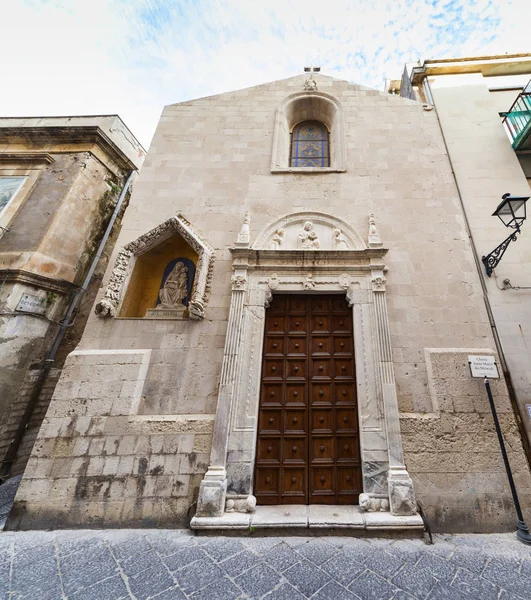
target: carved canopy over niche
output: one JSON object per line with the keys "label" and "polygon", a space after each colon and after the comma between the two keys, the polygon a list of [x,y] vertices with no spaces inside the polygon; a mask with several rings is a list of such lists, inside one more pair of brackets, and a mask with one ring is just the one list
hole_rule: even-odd
{"label": "carved canopy over niche", "polygon": [[361,237],[352,227],[342,220],[320,212],[301,212],[287,215],[268,226],[260,233],[253,245],[253,249],[260,250],[365,250],[367,246]]}
{"label": "carved canopy over niche", "polygon": [[[271,173],[294,172],[342,172],[346,170],[346,150],[342,107],[339,101],[331,95],[317,91],[307,91],[291,94],[280,103],[276,111],[271,168]],[[289,161],[290,155],[290,134],[295,126],[302,121],[317,121],[324,124],[330,133],[330,167],[290,167]]]}
{"label": "carved canopy over niche", "polygon": [[122,248],[119,252],[108,284],[105,290],[103,298],[96,304],[95,313],[102,318],[116,316],[120,308],[128,281],[130,277],[137,257],[149,251],[175,234],[179,234],[198,256],[196,272],[191,297],[188,306],[190,318],[198,320],[204,318],[204,310],[209,298],[214,259],[214,251],[212,247],[198,236],[186,219],[179,213]]}

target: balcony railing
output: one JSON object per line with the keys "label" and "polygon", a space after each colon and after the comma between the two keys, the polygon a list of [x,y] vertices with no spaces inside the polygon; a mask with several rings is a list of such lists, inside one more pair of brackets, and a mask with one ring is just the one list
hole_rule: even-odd
{"label": "balcony railing", "polygon": [[531,80],[516,99],[508,112],[504,116],[503,122],[510,136],[514,150],[522,150],[531,148]]}

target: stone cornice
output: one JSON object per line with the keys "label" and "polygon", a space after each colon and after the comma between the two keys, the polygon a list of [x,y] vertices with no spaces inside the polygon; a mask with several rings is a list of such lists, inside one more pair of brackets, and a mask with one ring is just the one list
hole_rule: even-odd
{"label": "stone cornice", "polygon": [[274,269],[280,266],[291,267],[296,270],[316,268],[359,268],[363,270],[386,269],[383,260],[389,249],[384,248],[371,248],[360,250],[260,250],[245,248],[232,248],[231,251],[235,265],[241,265],[251,270],[255,268],[266,269]]}
{"label": "stone cornice", "polygon": [[13,163],[46,163],[51,164],[56,161],[49,153],[41,152],[25,152],[4,152],[0,153],[0,163],[6,162]]}
{"label": "stone cornice", "polygon": [[419,85],[425,77],[430,76],[471,73],[480,73],[484,76],[497,76],[527,74],[531,69],[531,54],[517,54],[513,55],[506,55],[452,59],[432,60],[426,60],[420,65],[413,68],[411,72],[410,78],[412,85]]}
{"label": "stone cornice", "polygon": [[4,283],[18,283],[33,286],[45,290],[65,294],[77,286],[69,281],[55,279],[20,269],[0,269],[0,280]]}
{"label": "stone cornice", "polygon": [[84,143],[88,142],[96,144],[116,162],[120,168],[131,170],[136,170],[136,166],[132,162],[113,142],[101,128],[97,126],[45,126],[37,127],[0,127],[0,142],[10,142],[17,139],[29,140],[32,142],[49,143],[66,143],[70,145],[78,143]]}

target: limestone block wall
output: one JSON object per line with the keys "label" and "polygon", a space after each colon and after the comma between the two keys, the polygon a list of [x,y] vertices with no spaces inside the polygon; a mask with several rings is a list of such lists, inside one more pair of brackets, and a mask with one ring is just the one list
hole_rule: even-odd
{"label": "limestone block wall", "polygon": [[[183,522],[209,459],[209,431],[215,414],[231,294],[231,253],[246,212],[250,212],[250,240],[283,215],[304,211],[325,212],[344,220],[366,240],[369,212],[375,213],[381,239],[388,248],[386,286],[393,360],[407,465],[434,526],[440,529],[501,530],[513,523],[513,511],[506,501],[508,490],[477,383],[468,381],[461,363],[467,348],[491,352],[494,345],[455,184],[435,112],[424,110],[422,104],[316,74],[319,90],[334,96],[341,106],[345,134],[346,172],[270,172],[276,108],[290,94],[303,91],[304,75],[286,80],[166,107],[136,187],[110,265],[121,248],[181,211],[197,233],[214,248],[216,256],[209,300],[203,321],[91,317],[77,351],[88,356],[151,352],[140,395],[128,405],[129,414],[111,414],[118,390],[101,380],[97,392],[80,382],[75,368],[64,373],[38,440],[48,448],[41,458],[38,445],[32,457],[51,469],[57,460],[63,460],[69,475],[27,470],[9,526],[22,528],[70,524],[145,525],[154,522],[167,526]],[[110,453],[120,435],[160,438],[162,423],[170,435],[195,437],[179,450],[180,462],[160,473],[158,441],[126,453],[132,469],[121,475],[119,455]],[[520,448],[515,441],[509,448],[528,511],[531,479]],[[514,424],[501,383],[495,391],[500,399],[506,435],[513,441]],[[78,471],[87,462],[85,439],[98,438],[89,461],[95,471]],[[155,490],[158,477],[169,477],[164,495]],[[41,489],[62,495],[61,502],[52,503]],[[77,446],[75,458],[63,445]],[[477,437],[477,450],[470,452],[473,436]],[[57,434],[58,452],[69,452],[67,456],[54,454]],[[116,370],[121,373],[126,366],[116,361]],[[100,490],[97,477],[108,478]],[[136,455],[149,461],[141,467]],[[123,500],[122,485],[131,495]],[[106,274],[103,285],[109,281],[112,265]],[[149,476],[154,487],[141,483]],[[189,483],[176,489],[183,477]],[[456,475],[455,463],[464,469]],[[470,395],[474,411],[468,412]],[[195,453],[195,462],[186,455]]]}
{"label": "limestone block wall", "polygon": [[74,416],[68,417],[45,417],[17,494],[16,504],[10,515],[9,529],[53,528],[74,526],[95,527],[107,526],[182,527],[186,525],[191,498],[197,495],[199,484],[208,464],[208,452],[211,443],[213,419],[205,416],[173,417],[162,418],[111,416]]}
{"label": "limestone block wall", "polygon": [[[407,466],[415,481],[417,497],[437,531],[490,532],[514,528],[515,522],[514,508],[485,387],[483,380],[471,378],[468,362],[468,354],[478,354],[477,349],[425,349],[428,368],[428,384],[432,409],[429,413],[402,414],[401,425]],[[517,488],[525,511],[529,514],[531,489],[528,465],[504,381],[491,380],[490,384]],[[483,348],[480,354],[496,356],[494,352]]]}

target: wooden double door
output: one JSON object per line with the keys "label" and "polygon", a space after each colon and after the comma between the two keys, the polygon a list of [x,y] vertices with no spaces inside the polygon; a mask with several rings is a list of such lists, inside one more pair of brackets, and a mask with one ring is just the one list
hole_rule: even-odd
{"label": "wooden double door", "polygon": [[266,315],[254,485],[254,491],[258,504],[357,504],[362,485],[354,358],[352,314],[344,295],[308,295],[276,295]]}

